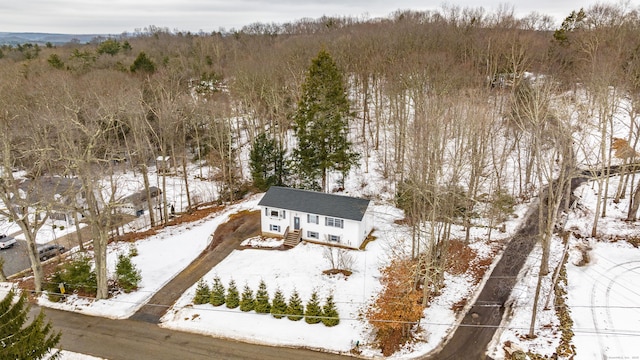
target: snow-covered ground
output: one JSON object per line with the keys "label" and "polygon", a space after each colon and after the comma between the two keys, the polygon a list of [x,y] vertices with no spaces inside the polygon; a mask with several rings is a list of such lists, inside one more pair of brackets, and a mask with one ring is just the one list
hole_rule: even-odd
{"label": "snow-covered ground", "polygon": [[[202,279],[210,283],[214,276],[219,276],[226,287],[232,278],[241,292],[246,283],[255,291],[260,280],[264,280],[271,296],[279,288],[287,299],[295,288],[305,304],[313,291],[317,291],[322,303],[329,294],[333,295],[341,320],[340,326],[329,328],[321,324],[310,325],[302,321],[295,322],[252,312],[244,313],[237,309],[192,304],[196,284],[184,294],[163,319],[162,327],[172,328],[253,342],[275,345],[301,346],[337,352],[348,352],[358,343],[363,356],[375,357],[381,355],[372,343],[371,328],[362,315],[380,289],[380,269],[388,262],[391,250],[398,252],[404,247],[408,248],[411,238],[408,227],[394,223],[404,215],[397,208],[387,205],[393,198],[394,189],[391,181],[382,177],[378,171],[365,172],[359,167],[346,179],[345,194],[375,199],[376,241],[369,244],[365,251],[351,251],[354,260],[352,276],[323,275],[322,271],[330,269],[329,261],[324,257],[326,247],[310,244],[302,244],[288,251],[277,251],[256,248],[235,251]],[[217,226],[226,221],[232,213],[255,208],[261,195],[256,195],[198,222],[167,228],[147,239],[135,242],[139,255],[131,259],[142,273],[142,281],[137,291],[98,301],[72,296],[64,303],[52,303],[43,296],[39,298],[40,305],[113,318],[126,318],[146,303],[152,295],[190,263],[205,248]],[[470,297],[477,288],[470,277],[445,274],[446,287],[424,312],[422,331],[415,336],[420,340],[409,345],[396,354],[393,358],[411,358],[428,352],[437,346],[461,318],[451,309],[453,304]],[[527,203],[517,207],[516,216],[506,223],[506,232],[492,231],[492,240],[503,239],[513,234],[527,209]],[[471,235],[473,249],[486,256],[492,251],[486,242],[487,228],[473,228]],[[108,255],[109,272],[113,273],[118,253],[128,253],[130,243],[110,244]],[[168,199],[178,199],[182,191],[180,178],[168,177]],[[137,190],[138,184],[130,178],[133,174],[118,175],[122,193],[130,193]],[[452,238],[464,238],[463,228],[454,226]],[[372,153],[369,160],[375,168],[378,154]],[[267,247],[278,245],[278,240],[260,244]]]}
{"label": "snow-covered ground", "polygon": [[[323,303],[327,295],[333,295],[341,318],[341,324],[330,329],[321,324],[310,325],[302,321],[294,322],[287,319],[276,319],[270,316],[209,305],[192,305],[195,283],[167,313],[161,326],[253,342],[275,345],[303,346],[337,352],[348,352],[357,341],[363,356],[381,356],[371,343],[372,335],[368,323],[360,315],[380,289],[379,270],[388,262],[390,249],[405,246],[410,237],[407,227],[394,222],[404,216],[401,211],[389,205],[376,205],[374,210],[376,219],[375,241],[371,242],[365,251],[350,251],[354,258],[352,275],[348,277],[341,275],[323,275],[322,271],[331,268],[325,256],[326,247],[304,243],[288,251],[275,251],[267,248],[278,245],[280,241],[273,240],[261,243],[262,248],[236,250],[202,279],[210,283],[214,276],[219,276],[226,287],[232,278],[241,292],[246,283],[255,291],[260,280],[264,280],[271,296],[279,288],[287,299],[295,288],[305,304],[313,291],[317,291]],[[237,204],[230,206],[224,211],[194,223],[167,228],[147,239],[135,242],[139,255],[132,259],[142,274],[140,290],[129,294],[120,294],[109,299],[97,301],[72,296],[65,303],[52,303],[43,296],[39,298],[40,305],[113,318],[126,318],[135,312],[159,289],[191,262],[205,248],[217,226],[226,221],[232,213],[255,208],[261,195],[255,195]],[[445,289],[424,312],[423,331],[416,336],[423,341],[414,343],[396,354],[393,358],[411,358],[432,350],[454,327],[460,317],[451,310],[452,305],[462,299],[473,295],[472,279],[464,276],[452,276],[447,273]],[[130,243],[117,243],[110,245],[108,257],[109,271],[113,272],[118,253],[128,253]],[[473,246],[479,253],[487,252],[488,246],[482,239],[486,236],[486,229],[477,228],[472,232]],[[507,233],[494,232],[492,237],[506,237],[513,233],[526,210],[526,205],[518,209],[519,216],[507,223]],[[258,239],[250,239],[245,245],[255,244]],[[454,229],[460,237],[464,233],[460,229]]]}
{"label": "snow-covered ground", "polygon": [[[330,267],[323,254],[324,247],[305,243],[289,251],[274,251],[267,248],[279,245],[279,241],[261,242],[263,248],[236,250],[202,279],[210,283],[214,276],[220,276],[225,287],[232,278],[240,290],[247,284],[255,291],[260,280],[264,280],[271,295],[279,288],[288,297],[294,289],[298,291],[303,301],[307,301],[312,291],[317,291],[323,301],[328,294],[334,295],[341,319],[340,326],[328,328],[321,324],[312,325],[234,309],[192,304],[196,284],[184,294],[163,319],[164,327],[274,345],[304,346],[338,352],[348,352],[358,340],[363,356],[381,356],[371,344],[370,326],[359,316],[380,288],[379,270],[387,262],[389,249],[408,237],[407,228],[393,222],[403,216],[400,211],[390,206],[375,205],[377,241],[370,243],[366,251],[354,251],[354,273],[350,276],[321,274]],[[568,286],[567,303],[571,310],[577,359],[592,359],[618,356],[631,358],[638,355],[636,340],[640,333],[640,311],[637,306],[640,290],[637,280],[640,261],[640,251],[623,241],[611,242],[597,242],[592,239],[578,239],[572,236],[567,268]],[[39,300],[42,305],[113,318],[127,318],[140,307],[159,289],[179,272],[205,248],[217,226],[227,220],[230,214],[246,209],[254,209],[261,196],[257,195],[197,222],[168,228],[149,238],[136,243],[139,255],[132,259],[143,275],[140,290],[130,294],[120,294],[108,300],[92,301],[75,297],[65,304],[51,303],[43,297]],[[532,296],[540,257],[540,249],[536,248],[530,257],[512,297],[513,313],[492,353],[495,358],[503,358],[502,343],[509,341],[526,350],[545,355],[553,354],[559,342],[558,320],[553,309],[553,297],[550,310],[543,309],[551,290],[551,278],[545,278],[536,325],[536,340],[523,340],[529,329]],[[458,319],[451,306],[463,297],[472,296],[469,279],[447,275],[445,291],[424,312],[424,332],[416,335],[420,340],[396,354],[392,358],[411,358],[430,351],[449,333]],[[611,238],[640,235],[633,224],[622,221],[629,201],[623,199],[619,204],[608,201],[608,216],[599,220],[599,238]],[[576,190],[580,205],[569,216],[566,227],[580,234],[589,234],[595,205],[595,191],[589,183]],[[111,244],[109,254],[110,272],[114,269],[117,253],[128,252],[130,243]],[[580,243],[590,247],[590,262],[584,266],[574,265],[581,256],[576,248]],[[555,269],[560,260],[563,246],[557,237],[552,246],[551,268]],[[514,220],[507,223],[506,237],[515,231],[519,221]],[[475,229],[472,238],[478,240],[486,235],[486,230]],[[481,240],[474,243],[480,253],[487,246]],[[518,219],[522,219],[527,206],[518,207]],[[63,358],[75,359],[82,355],[67,353]],[[618,180],[614,178],[609,186],[614,190]]]}
{"label": "snow-covered ground", "polygon": [[[569,237],[569,247],[566,269],[567,276],[566,301],[574,323],[572,329],[574,336],[571,344],[575,346],[575,359],[640,359],[640,346],[637,341],[640,336],[640,251],[624,240],[640,236],[640,230],[635,223],[624,221],[629,204],[628,199],[622,199],[616,204],[612,200],[620,178],[615,176],[609,181],[610,197],[607,201],[607,216],[598,220],[598,234],[596,238],[590,238],[595,212],[597,187],[592,183],[583,184],[574,193],[578,198],[578,206],[569,214],[565,228],[576,234]],[[543,355],[550,356],[555,353],[560,340],[559,321],[554,310],[553,296],[549,301],[550,309],[543,309],[551,290],[551,275],[544,278],[539,305],[539,314],[536,322],[535,339],[529,340],[523,338],[529,331],[533,301],[541,252],[538,246],[532,253],[520,275],[520,280],[512,295],[514,314],[505,324],[500,340],[492,352],[492,356],[497,359],[505,358],[502,346],[507,341],[514,343],[517,348]],[[561,259],[564,246],[559,238],[555,236],[552,246],[550,266],[554,270]],[[582,265],[584,253],[588,254],[588,261]]]}
{"label": "snow-covered ground", "polygon": [[[233,278],[240,292],[246,283],[255,291],[260,280],[264,280],[271,296],[279,288],[287,299],[295,288],[305,304],[313,290],[318,292],[322,303],[327,295],[333,294],[341,319],[341,324],[330,329],[321,324],[312,325],[234,309],[192,304],[196,284],[184,294],[161,321],[165,327],[266,344],[310,347],[337,352],[348,352],[357,341],[362,355],[372,357],[381,355],[372,345],[370,327],[360,315],[381,288],[379,280],[380,270],[388,261],[390,249],[403,246],[410,238],[407,228],[394,222],[404,215],[390,205],[395,193],[393,181],[375,170],[381,162],[376,152],[371,152],[370,157],[361,161],[369,161],[371,172],[365,172],[362,167],[353,169],[344,186],[346,194],[371,198],[376,202],[376,241],[370,243],[365,251],[352,251],[354,262],[352,276],[321,274],[330,267],[321,246],[304,243],[291,250],[248,249],[235,251],[203,278],[209,283],[218,275],[226,287]],[[640,334],[640,319],[638,278],[640,251],[624,242],[598,242],[594,239],[584,239],[594,218],[595,191],[588,183],[577,190],[581,205],[569,215],[566,226],[583,238],[570,237],[570,251],[567,266],[568,289],[567,302],[572,313],[576,359],[640,358],[640,347],[633,343]],[[95,301],[73,297],[65,304],[51,303],[44,297],[38,299],[42,305],[113,318],[126,318],[147,302],[153,294],[191,262],[205,248],[217,226],[227,220],[230,214],[246,209],[255,209],[259,195],[229,207],[225,211],[194,223],[167,228],[156,235],[136,243],[139,255],[132,260],[143,275],[139,290],[130,294],[120,294],[108,300]],[[508,340],[523,349],[549,356],[555,352],[559,342],[558,320],[550,298],[551,309],[544,311],[544,305],[551,294],[551,277],[544,278],[534,339],[526,341],[541,251],[536,247],[525,265],[511,299],[512,314],[502,325],[501,335],[490,352],[494,358],[504,358],[502,346]],[[446,274],[446,287],[424,312],[422,332],[415,335],[419,340],[397,353],[392,358],[412,358],[431,351],[453,329],[460,318],[450,307],[463,298],[473,296],[472,278]],[[607,217],[599,220],[599,239],[640,235],[634,224],[623,222],[628,200],[615,204],[609,200]],[[186,207],[183,180],[179,177],[167,177],[167,198],[180,211]],[[123,174],[117,178],[120,198],[143,188],[135,174]],[[189,186],[204,199],[214,199],[217,191],[210,181],[193,180]],[[479,227],[472,230],[472,245],[478,253],[487,253],[490,245],[485,242],[487,230]],[[517,208],[518,217],[508,222],[505,233],[493,232],[492,239],[509,237],[514,232],[526,211],[528,203]],[[129,244],[112,244],[108,253],[109,271],[113,272],[118,253],[128,252]],[[551,270],[559,264],[564,246],[555,237],[552,247]],[[578,246],[590,247],[590,262],[583,266],[577,266]],[[47,242],[62,233],[46,232],[47,224],[37,242]],[[12,233],[11,223],[0,223],[0,231]],[[454,227],[452,238],[463,237],[460,227]],[[618,180],[612,179],[609,194],[613,194]],[[152,175],[152,186],[162,179]],[[330,175],[330,180],[336,184],[337,174]],[[267,248],[278,242],[262,243]],[[200,170],[191,166],[190,173]],[[598,143],[597,139],[583,142]]]}
{"label": "snow-covered ground", "polygon": [[[55,308],[80,312],[87,314],[112,318],[127,318],[146,303],[154,294],[181,271],[206,248],[210,241],[210,237],[218,226],[226,221],[231,214],[247,209],[255,208],[259,197],[254,196],[249,199],[238,204],[230,206],[221,213],[213,214],[206,218],[194,223],[183,224],[163,229],[153,236],[135,243],[139,255],[132,258],[132,261],[141,272],[142,278],[138,290],[128,294],[122,293],[107,300],[96,300],[83,298],[73,295],[64,303],[58,303],[50,302],[44,294],[38,300],[40,305]],[[131,244],[122,242],[109,244],[107,259],[109,273],[114,273],[118,255],[123,253],[128,254]]]}

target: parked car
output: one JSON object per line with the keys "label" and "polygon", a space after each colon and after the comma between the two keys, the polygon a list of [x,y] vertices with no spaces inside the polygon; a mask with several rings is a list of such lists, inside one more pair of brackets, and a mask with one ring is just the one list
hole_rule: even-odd
{"label": "parked car", "polygon": [[11,248],[16,242],[16,240],[12,237],[5,234],[0,234],[0,249],[4,249]]}
{"label": "parked car", "polygon": [[56,256],[63,253],[65,250],[64,246],[59,245],[55,244],[48,244],[44,245],[38,246],[38,251],[40,260],[43,261]]}

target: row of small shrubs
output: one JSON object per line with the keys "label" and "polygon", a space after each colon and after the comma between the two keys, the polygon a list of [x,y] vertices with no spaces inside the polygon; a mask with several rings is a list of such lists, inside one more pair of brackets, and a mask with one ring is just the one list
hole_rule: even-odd
{"label": "row of small shrubs", "polygon": [[211,288],[203,279],[198,282],[195,295],[193,300],[194,304],[204,304],[209,303],[214,306],[225,306],[230,309],[240,308],[242,312],[254,311],[258,313],[270,313],[274,318],[279,319],[286,317],[290,320],[297,321],[304,318],[306,323],[313,324],[322,323],[327,326],[331,327],[339,324],[339,315],[331,294],[326,299],[324,305],[320,305],[320,301],[317,292],[313,292],[305,307],[296,289],[287,300],[279,288],[275,293],[273,299],[270,299],[265,282],[261,281],[255,295],[252,289],[246,284],[241,295],[234,280],[230,280],[227,290],[219,278],[215,276]]}
{"label": "row of small shrubs", "polygon": [[[77,255],[70,261],[59,266],[44,287],[47,292],[49,301],[57,302],[64,298],[62,291],[64,288],[64,294],[78,294],[84,296],[96,296],[97,280],[95,270],[92,269],[91,258],[84,254]],[[126,293],[136,290],[141,279],[140,272],[131,261],[131,257],[120,253],[116,267],[114,285]]]}

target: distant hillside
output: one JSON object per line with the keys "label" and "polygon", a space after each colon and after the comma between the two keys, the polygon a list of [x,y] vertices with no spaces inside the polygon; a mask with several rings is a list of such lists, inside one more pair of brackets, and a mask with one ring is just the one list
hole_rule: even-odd
{"label": "distant hillside", "polygon": [[107,35],[93,34],[62,34],[40,33],[22,33],[0,32],[0,45],[15,45],[27,43],[39,44],[43,45],[48,42],[55,45],[63,44],[72,42],[85,43],[92,41],[95,37],[107,37]]}

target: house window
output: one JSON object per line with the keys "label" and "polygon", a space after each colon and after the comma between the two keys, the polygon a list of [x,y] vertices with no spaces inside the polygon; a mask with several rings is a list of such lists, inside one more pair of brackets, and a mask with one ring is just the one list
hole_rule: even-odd
{"label": "house window", "polygon": [[307,234],[307,238],[312,239],[319,239],[319,234],[318,232],[308,231]]}
{"label": "house window", "polygon": [[341,238],[340,236],[334,235],[328,235],[328,240],[334,242],[340,242]]}
{"label": "house window", "polygon": [[285,217],[285,210],[271,209],[265,209],[265,215],[270,216],[268,217],[275,218],[284,219]]}
{"label": "house window", "polygon": [[325,225],[328,226],[340,228],[343,228],[343,220],[341,219],[329,217],[326,217],[325,221]]}
{"label": "house window", "polygon": [[280,228],[281,229],[280,225],[270,224],[270,231],[276,232],[280,232]]}
{"label": "house window", "polygon": [[307,222],[310,223],[315,224],[319,224],[319,216],[317,215],[308,214],[307,217]]}

